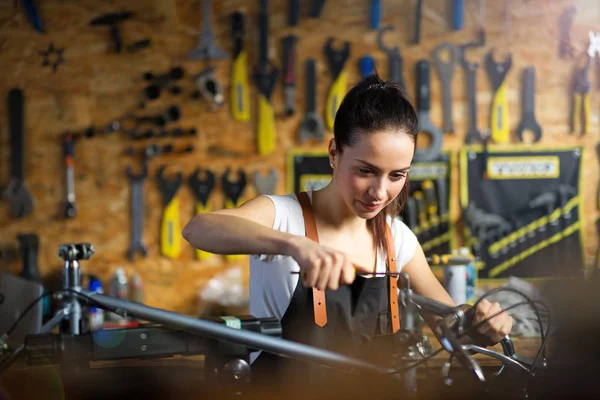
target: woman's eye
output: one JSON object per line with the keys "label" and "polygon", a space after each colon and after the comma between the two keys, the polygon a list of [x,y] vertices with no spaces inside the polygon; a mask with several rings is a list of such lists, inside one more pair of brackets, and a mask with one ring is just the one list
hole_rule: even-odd
{"label": "woman's eye", "polygon": [[392,177],[394,179],[399,180],[405,177],[407,175],[403,173],[398,173],[400,174],[393,174]]}
{"label": "woman's eye", "polygon": [[362,174],[368,174],[372,172],[369,169],[359,168],[359,172]]}

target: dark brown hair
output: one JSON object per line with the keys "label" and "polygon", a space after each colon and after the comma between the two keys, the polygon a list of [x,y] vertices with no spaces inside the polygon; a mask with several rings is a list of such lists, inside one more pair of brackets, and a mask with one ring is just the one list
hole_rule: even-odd
{"label": "dark brown hair", "polygon": [[[388,130],[403,131],[412,138],[416,149],[417,135],[419,131],[417,114],[409,100],[401,84],[383,81],[376,73],[365,78],[348,92],[341,103],[336,115],[334,125],[334,136],[337,152],[341,155],[346,147],[353,147],[357,142],[360,136]],[[385,234],[386,230],[386,218],[389,214],[393,219],[401,212],[406,202],[409,192],[409,184],[408,179],[398,197],[375,217],[366,222],[372,233],[377,246],[385,250],[386,246]]]}

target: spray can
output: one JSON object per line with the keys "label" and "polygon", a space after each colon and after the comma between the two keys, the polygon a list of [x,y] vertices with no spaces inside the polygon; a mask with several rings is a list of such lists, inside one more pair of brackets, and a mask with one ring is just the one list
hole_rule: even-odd
{"label": "spray can", "polygon": [[[447,291],[453,300],[455,304],[459,305],[467,303],[467,265],[449,265],[444,267],[444,286]],[[465,255],[462,247],[458,252],[459,256],[468,255],[468,249]]]}
{"label": "spray can", "polygon": [[[101,329],[104,323],[104,310],[100,308],[92,307],[88,307],[88,318],[90,330],[94,331],[95,330]],[[100,294],[104,294],[103,286],[100,280],[94,275],[89,275],[88,290],[91,292],[95,292]]]}
{"label": "spray can", "polygon": [[[128,279],[124,269],[120,267],[116,269],[115,274],[111,280],[110,285],[110,296],[116,298],[124,300],[129,300],[129,288]],[[109,315],[109,319],[118,322],[125,322],[126,318],[118,315],[114,313],[110,312]]]}

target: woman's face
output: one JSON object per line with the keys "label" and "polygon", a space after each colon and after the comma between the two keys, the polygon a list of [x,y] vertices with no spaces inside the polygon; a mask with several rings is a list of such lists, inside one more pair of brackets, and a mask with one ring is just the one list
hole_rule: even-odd
{"label": "woman's face", "polygon": [[335,156],[336,181],[338,190],[348,207],[358,216],[365,219],[373,218],[397,197],[406,183],[407,176],[414,153],[414,143],[412,137],[402,131],[383,131],[360,135],[357,143],[352,147],[346,147],[341,155]]}

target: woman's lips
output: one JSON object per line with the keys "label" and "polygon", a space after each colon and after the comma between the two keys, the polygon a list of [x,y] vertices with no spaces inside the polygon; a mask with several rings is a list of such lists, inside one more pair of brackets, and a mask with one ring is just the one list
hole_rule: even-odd
{"label": "woman's lips", "polygon": [[371,204],[363,202],[359,200],[360,203],[362,207],[369,211],[374,211],[381,207],[381,203],[377,204]]}

